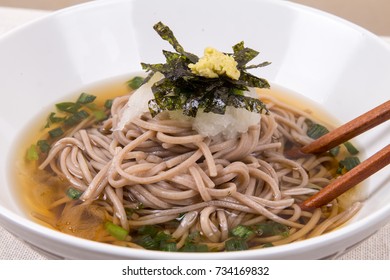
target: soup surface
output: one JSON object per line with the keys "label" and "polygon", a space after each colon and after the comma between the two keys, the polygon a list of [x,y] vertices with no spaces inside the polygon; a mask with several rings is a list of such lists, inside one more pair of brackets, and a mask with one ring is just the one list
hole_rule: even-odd
{"label": "soup surface", "polygon": [[[59,105],[54,113],[46,112],[26,132],[16,156],[15,183],[27,213],[42,224],[65,233],[96,241],[134,248],[169,251],[231,251],[282,245],[323,234],[342,225],[358,211],[361,203],[355,202],[360,195],[356,190],[347,193],[325,207],[311,211],[302,211],[297,205],[349,169],[346,158],[356,158],[349,144],[331,152],[317,156],[311,155],[299,158],[291,157],[288,152],[313,140],[324,127],[331,129],[336,122],[331,116],[304,98],[277,86],[257,91],[259,96],[266,104],[270,113],[261,115],[260,123],[251,126],[246,132],[231,136],[203,136],[193,129],[193,122],[187,117],[162,113],[153,118],[147,111],[120,130],[116,128],[133,89],[139,86],[121,77],[85,88],[83,97],[71,96]],[[63,125],[64,120],[76,116],[80,117],[73,123]],[[55,134],[60,126],[62,134]],[[98,97],[90,102],[91,95]]]}

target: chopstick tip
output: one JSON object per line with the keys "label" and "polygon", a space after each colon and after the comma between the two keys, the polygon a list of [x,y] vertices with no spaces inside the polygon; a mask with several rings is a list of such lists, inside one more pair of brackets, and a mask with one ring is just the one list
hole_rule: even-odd
{"label": "chopstick tip", "polygon": [[299,207],[300,207],[302,211],[310,211],[315,209],[317,207],[310,206],[310,204],[308,205],[307,201],[305,201],[301,203],[300,202]]}

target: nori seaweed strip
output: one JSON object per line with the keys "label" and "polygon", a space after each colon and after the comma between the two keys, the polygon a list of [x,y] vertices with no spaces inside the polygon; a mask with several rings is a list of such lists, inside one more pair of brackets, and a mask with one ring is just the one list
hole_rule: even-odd
{"label": "nori seaweed strip", "polygon": [[162,22],[158,22],[153,27],[155,31],[159,34],[161,38],[169,42],[176,51],[181,54],[188,58],[192,63],[196,63],[199,59],[196,55],[186,52],[184,50],[175,37],[173,33],[168,26],[164,25]]}
{"label": "nori seaweed strip", "polygon": [[243,68],[247,63],[255,58],[259,53],[259,52],[249,48],[243,47],[244,42],[242,42],[241,41],[239,51],[238,49],[233,47],[234,51],[234,55],[233,56],[237,63],[238,63],[237,66],[238,69],[243,69]]}
{"label": "nori seaweed strip", "polygon": [[232,79],[226,75],[222,75],[217,78],[210,78],[199,76],[193,73],[188,66],[191,63],[196,63],[199,59],[196,55],[186,52],[175,37],[172,31],[160,21],[153,27],[163,40],[168,41],[177,53],[169,51],[163,50],[163,53],[166,59],[166,63],[151,64],[141,63],[142,68],[150,73],[143,83],[147,83],[154,73],[159,72],[163,74],[164,78],[153,85],[152,89],[155,99],[151,100],[148,104],[150,112],[154,116],[165,110],[175,110],[182,109],[184,115],[195,117],[200,107],[206,112],[212,112],[218,114],[224,114],[227,106],[233,106],[236,108],[243,108],[249,111],[260,113],[264,111],[268,112],[264,103],[257,99],[244,96],[243,92],[248,90],[249,87],[266,88],[270,87],[268,81],[250,74],[246,70],[265,66],[271,64],[268,62],[264,62],[257,65],[246,66],[247,63],[255,58],[260,53],[252,49],[245,47],[243,41],[233,46],[233,54],[228,54],[233,56],[237,63],[237,68],[240,72],[240,76],[238,80]]}
{"label": "nori seaweed strip", "polygon": [[239,80],[244,82],[246,86],[250,87],[265,88],[269,88],[270,86],[267,80],[257,77],[249,73],[245,72],[242,71],[240,76]]}
{"label": "nori seaweed strip", "polygon": [[259,68],[267,66],[271,64],[271,62],[270,62],[267,61],[263,62],[259,64],[252,65],[246,66],[244,68],[245,70],[250,69]]}

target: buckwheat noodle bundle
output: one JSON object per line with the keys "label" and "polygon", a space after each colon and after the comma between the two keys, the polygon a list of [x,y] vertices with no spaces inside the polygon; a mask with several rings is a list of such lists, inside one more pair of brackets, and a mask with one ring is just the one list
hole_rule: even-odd
{"label": "buckwheat noodle bundle", "polygon": [[[153,118],[147,112],[136,118],[122,130],[114,130],[130,96],[122,96],[114,100],[109,119],[98,125],[81,126],[54,144],[48,156],[39,168],[51,170],[75,188],[83,192],[78,203],[63,198],[54,203],[53,207],[63,206],[62,215],[70,215],[75,208],[94,209],[89,215],[100,214],[129,231],[145,225],[164,225],[179,219],[178,227],[166,227],[166,231],[178,241],[176,246],[180,249],[191,232],[200,231],[206,243],[211,249],[222,250],[232,228],[241,225],[248,226],[271,220],[289,227],[289,237],[278,235],[266,237],[256,237],[252,240],[255,248],[271,242],[276,246],[322,234],[340,225],[358,211],[360,204],[356,203],[343,212],[335,200],[324,213],[319,208],[312,212],[302,211],[297,204],[329,183],[333,177],[325,166],[333,160],[328,156],[310,156],[292,160],[285,157],[284,152],[287,144],[305,145],[313,140],[306,135],[308,115],[268,96],[263,97],[271,113],[262,115],[259,125],[251,126],[248,131],[231,140],[220,137],[208,138],[198,134],[187,121],[170,119],[168,113],[161,113]],[[120,242],[103,234],[92,237],[97,240],[136,248],[140,247],[130,239]],[[129,216],[126,209],[135,209],[139,204],[143,206]]]}

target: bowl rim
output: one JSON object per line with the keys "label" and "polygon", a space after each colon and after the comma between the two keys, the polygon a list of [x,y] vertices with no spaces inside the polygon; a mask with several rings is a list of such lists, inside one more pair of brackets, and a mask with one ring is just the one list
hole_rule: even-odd
{"label": "bowl rim", "polygon": [[[300,250],[325,243],[330,243],[342,240],[347,237],[348,232],[360,233],[365,228],[376,225],[382,216],[388,212],[384,208],[371,215],[352,223],[349,223],[337,229],[319,236],[303,240],[280,246],[242,251],[226,252],[190,253],[180,252],[166,252],[146,250],[123,247],[89,240],[66,234],[50,228],[32,220],[22,217],[5,208],[0,205],[0,216],[3,220],[7,220],[20,228],[24,228],[46,240],[50,240],[66,246],[71,246],[80,249],[84,249],[91,250],[97,253],[107,254],[116,257],[123,257],[157,259],[162,258],[176,259],[180,258],[191,259],[235,259],[263,257],[272,258],[272,256],[276,256],[282,252],[284,253],[289,251]],[[37,246],[39,244],[25,240],[30,244]]]}

